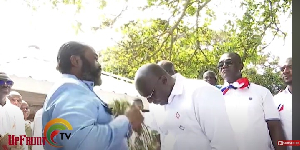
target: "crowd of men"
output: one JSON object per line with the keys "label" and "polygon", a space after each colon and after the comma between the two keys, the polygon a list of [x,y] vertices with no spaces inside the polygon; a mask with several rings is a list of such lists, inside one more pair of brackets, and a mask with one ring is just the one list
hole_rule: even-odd
{"label": "crowd of men", "polygon": [[[0,72],[0,86],[1,90],[0,94],[1,98],[0,104],[0,140],[8,133],[12,135],[25,135],[29,137],[32,137],[34,125],[28,118],[30,113],[30,111],[28,103],[24,100],[22,98],[21,94],[15,91],[11,91],[11,87],[13,86],[14,82],[10,79],[6,73],[2,72]],[[25,143],[21,146],[25,149],[27,149],[31,150],[31,148],[33,147],[24,145]]]}
{"label": "crowd of men", "polygon": [[[177,71],[172,62],[165,60],[155,64],[144,64],[136,72],[134,84],[140,95],[148,100],[151,120],[144,117],[141,111],[143,104],[138,100],[126,110],[125,115],[121,115],[114,118],[111,110],[105,102],[101,100],[101,95],[98,97],[93,90],[94,86],[101,85],[101,66],[98,61],[98,55],[92,47],[81,43],[72,41],[64,44],[60,47],[57,57],[57,69],[62,75],[61,79],[57,81],[47,96],[43,108],[36,113],[34,124],[27,121],[33,131],[25,134],[25,121],[29,110],[27,104],[18,92],[9,92],[14,82],[4,73],[0,74],[1,93],[0,118],[0,135],[10,134],[34,136],[41,137],[46,124],[51,120],[57,118],[62,118],[68,121],[72,126],[74,130],[64,131],[72,135],[68,141],[54,136],[55,143],[63,147],[53,147],[47,143],[42,147],[37,147],[36,150],[44,149],[49,150],[71,150],[75,149],[104,150],[128,150],[127,140],[133,132],[141,132],[143,122],[152,129],[159,133],[160,144],[156,149],[167,150],[181,150],[185,149],[198,150],[286,150],[292,148],[278,145],[278,140],[292,140],[292,58],[289,58],[280,66],[284,82],[287,84],[287,88],[273,97],[270,91],[266,88],[250,81],[242,75],[243,63],[239,55],[235,53],[226,53],[221,56],[217,65],[220,74],[224,81],[224,85],[217,85],[216,73],[209,71],[205,72],[202,80],[186,78]],[[25,149],[35,149],[24,145]],[[24,115],[21,115],[22,110]]]}

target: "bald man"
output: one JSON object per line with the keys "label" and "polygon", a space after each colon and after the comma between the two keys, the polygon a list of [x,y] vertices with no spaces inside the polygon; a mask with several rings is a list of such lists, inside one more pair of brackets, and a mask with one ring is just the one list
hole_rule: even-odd
{"label": "bald man", "polygon": [[175,69],[174,65],[171,61],[165,60],[161,60],[163,61],[158,62],[158,65],[164,69],[168,74],[172,76],[176,74],[177,72]]}
{"label": "bald man", "polygon": [[[286,89],[274,96],[274,100],[276,104],[276,108],[278,109],[280,116],[282,124],[285,134],[287,140],[292,140],[292,57],[288,58],[284,61],[284,62],[280,64],[281,75],[283,80],[287,86]],[[289,149],[290,150],[292,149],[292,147],[288,147]]]}
{"label": "bald man", "polygon": [[226,114],[225,104],[221,92],[216,88],[201,80],[187,79],[182,76],[172,76],[166,72],[163,68],[155,64],[146,64],[139,68],[135,76],[135,86],[140,95],[146,98],[149,103],[153,103],[157,105],[162,105],[161,109],[154,109],[153,115],[160,133],[164,137],[161,141],[163,146],[161,150],[178,150],[189,149],[194,150],[198,149],[205,150],[209,150],[213,149],[218,150],[236,150],[237,146],[235,145],[233,132]]}
{"label": "bald man", "polygon": [[286,147],[277,145],[277,141],[281,140],[285,140],[283,132],[281,125],[279,113],[276,109],[272,94],[268,89],[264,87],[251,82],[245,77],[243,77],[241,72],[244,66],[240,56],[236,53],[226,53],[221,56],[218,64],[218,68],[221,75],[224,80],[224,84],[221,90],[224,95],[227,113],[236,137],[236,140],[240,150],[272,150],[272,142],[276,150],[286,150]]}

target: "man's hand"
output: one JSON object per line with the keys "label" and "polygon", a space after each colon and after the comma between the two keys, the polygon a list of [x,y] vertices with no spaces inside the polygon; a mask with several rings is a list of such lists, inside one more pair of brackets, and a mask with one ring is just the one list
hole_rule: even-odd
{"label": "man's hand", "polygon": [[142,124],[144,120],[144,117],[142,115],[140,110],[134,105],[130,106],[125,112],[125,114],[128,118],[131,124],[133,131],[137,132],[141,131],[142,128]]}

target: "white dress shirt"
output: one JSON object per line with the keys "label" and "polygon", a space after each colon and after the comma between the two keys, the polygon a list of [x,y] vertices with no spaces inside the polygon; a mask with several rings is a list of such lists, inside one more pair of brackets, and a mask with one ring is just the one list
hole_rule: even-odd
{"label": "white dress shirt", "polygon": [[[42,116],[43,110],[42,108],[38,110],[35,115],[33,125],[33,137],[43,137],[42,124]],[[32,150],[42,150],[44,149],[43,146],[44,145],[33,145],[32,148]]]}
{"label": "white dress shirt", "polygon": [[285,90],[281,92],[274,96],[274,100],[276,105],[277,110],[278,109],[280,116],[284,132],[285,132],[286,138],[288,140],[292,140],[292,92],[291,94],[287,87]]}
{"label": "white dress shirt", "polygon": [[[7,99],[5,104],[2,109],[3,116],[1,117],[3,122],[1,123],[6,125],[3,126],[5,127],[5,131],[1,131],[9,134],[18,136],[22,135],[26,135],[25,128],[25,123],[24,116],[22,110],[18,107],[10,103],[11,102]],[[23,144],[26,150],[28,149],[28,146],[26,146],[26,142],[23,142]],[[3,134],[5,133],[1,133]]]}
{"label": "white dress shirt", "polygon": [[[266,121],[271,120],[280,120],[279,114],[275,106],[271,92],[266,88],[257,84],[251,83],[249,88],[241,89],[231,89],[224,95],[225,99],[228,116],[235,134],[238,145],[240,150],[272,150],[271,139],[269,133],[268,127]],[[226,87],[229,83],[224,83]]]}
{"label": "white dress shirt", "polygon": [[237,148],[234,139],[234,135],[227,116],[224,99],[221,92],[218,89],[202,80],[187,79],[179,74],[172,76],[177,79],[167,103],[165,106],[149,105],[150,111],[153,115],[156,128],[159,132],[161,134],[162,150],[215,150],[236,150]]}

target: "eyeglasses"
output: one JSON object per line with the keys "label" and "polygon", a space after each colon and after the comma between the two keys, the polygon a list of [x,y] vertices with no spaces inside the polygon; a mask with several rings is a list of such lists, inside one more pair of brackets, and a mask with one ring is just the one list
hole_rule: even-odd
{"label": "eyeglasses", "polygon": [[219,62],[217,68],[218,66],[218,69],[222,68],[224,65],[228,67],[229,66],[233,64],[232,60],[230,59],[226,59],[228,60],[221,61]]}
{"label": "eyeglasses", "polygon": [[152,98],[153,95],[155,91],[155,89],[153,89],[150,95],[145,98],[148,99]]}
{"label": "eyeglasses", "polygon": [[15,83],[14,82],[10,80],[0,80],[0,86],[5,86],[3,85],[11,86]]}

